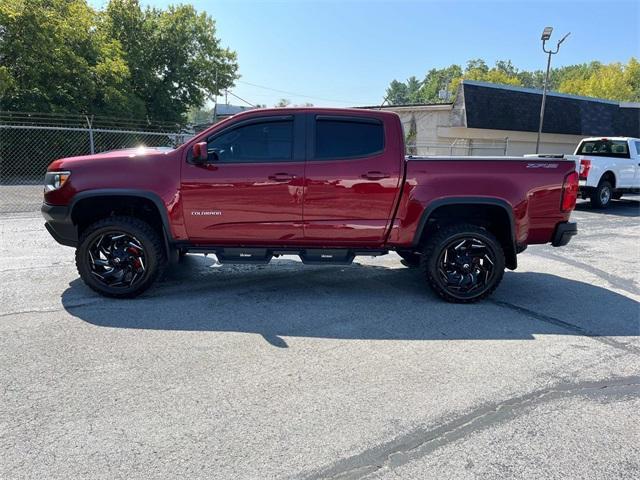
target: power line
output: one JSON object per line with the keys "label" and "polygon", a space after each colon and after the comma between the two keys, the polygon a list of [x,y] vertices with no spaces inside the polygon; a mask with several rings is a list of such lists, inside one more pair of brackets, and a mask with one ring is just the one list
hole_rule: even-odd
{"label": "power line", "polygon": [[367,103],[365,102],[359,102],[340,100],[306,95],[288,91],[273,88],[240,80],[236,80],[237,83],[241,83],[247,85],[268,90],[275,92],[289,95],[297,97],[307,98],[317,100],[328,101],[332,102],[348,104],[353,105],[359,103]]}
{"label": "power line", "polygon": [[232,92],[227,90],[227,93],[240,100],[255,108],[257,106],[253,104],[252,104],[244,99],[240,97]]}

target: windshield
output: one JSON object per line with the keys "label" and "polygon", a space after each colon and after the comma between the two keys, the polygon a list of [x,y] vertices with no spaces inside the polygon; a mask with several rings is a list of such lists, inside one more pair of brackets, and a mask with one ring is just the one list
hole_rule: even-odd
{"label": "windshield", "polygon": [[612,157],[629,158],[629,151],[627,142],[623,140],[612,140],[603,139],[599,140],[591,140],[582,142],[578,150],[577,154],[580,155],[600,156],[607,157]]}

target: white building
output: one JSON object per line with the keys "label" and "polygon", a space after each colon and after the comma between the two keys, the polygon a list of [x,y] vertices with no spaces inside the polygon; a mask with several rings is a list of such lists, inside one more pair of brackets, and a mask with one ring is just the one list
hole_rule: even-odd
{"label": "white building", "polygon": [[[394,111],[400,115],[407,139],[408,154],[427,155],[519,155],[534,153],[539,119],[542,91],[538,90],[465,80],[461,84],[454,104],[388,106],[382,108]],[[581,138],[589,136],[640,136],[640,103],[623,103],[614,101],[548,92],[540,153],[572,153]]]}

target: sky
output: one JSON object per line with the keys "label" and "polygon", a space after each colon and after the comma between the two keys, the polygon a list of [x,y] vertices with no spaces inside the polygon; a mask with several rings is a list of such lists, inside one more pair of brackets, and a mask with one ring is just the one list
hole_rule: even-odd
{"label": "sky", "polygon": [[[223,0],[195,1],[141,0],[142,4],[164,7],[172,3],[192,3],[196,9],[205,11],[217,21],[217,35],[223,45],[237,52],[240,78],[231,91],[249,102],[271,106],[283,97],[298,105],[307,102],[320,106],[376,105],[382,103],[387,85],[394,79],[402,81],[413,75],[421,79],[429,69],[445,67],[453,63],[464,65],[468,59],[483,58],[490,66],[497,60],[511,60],[517,68],[529,70],[546,68],[546,57],[541,50],[540,34],[545,25],[554,26],[552,45],[567,32],[572,32],[552,61],[554,67],[597,60],[604,63],[625,62],[632,56],[640,57],[640,1],[564,1],[468,1],[298,0],[281,1],[265,0]],[[106,0],[90,0],[94,6],[102,7]],[[229,103],[242,104],[238,99],[229,96]]]}

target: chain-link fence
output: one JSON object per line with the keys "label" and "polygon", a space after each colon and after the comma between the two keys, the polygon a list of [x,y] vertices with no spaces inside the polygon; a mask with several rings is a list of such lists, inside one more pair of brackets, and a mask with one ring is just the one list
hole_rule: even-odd
{"label": "chain-link fence", "polygon": [[42,201],[43,179],[48,165],[55,159],[141,146],[154,147],[177,147],[193,135],[172,124],[143,124],[113,119],[95,119],[79,116],[64,116],[9,113],[0,113],[0,213],[25,212],[37,211]]}
{"label": "chain-link fence", "polygon": [[408,155],[421,156],[503,156],[507,155],[509,144],[509,138],[498,140],[455,139],[450,142],[415,142],[407,144],[406,148]]}

